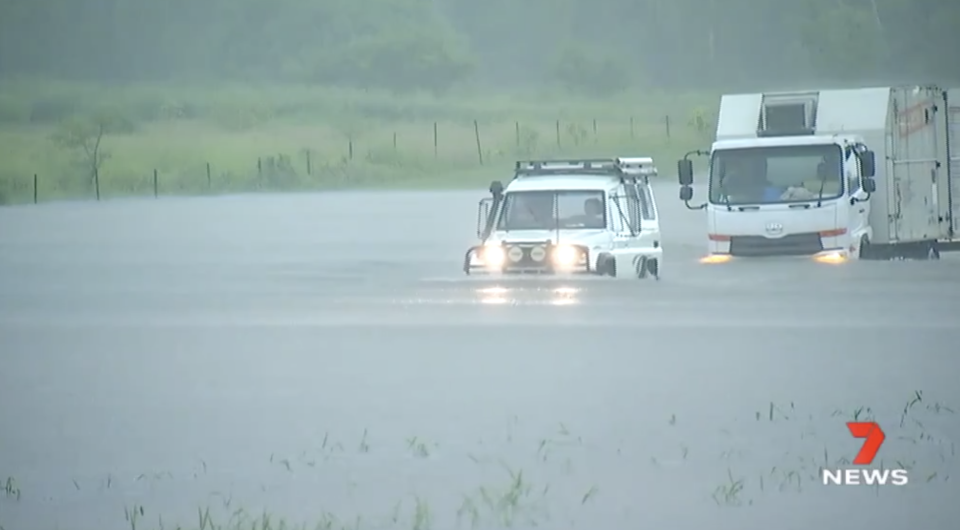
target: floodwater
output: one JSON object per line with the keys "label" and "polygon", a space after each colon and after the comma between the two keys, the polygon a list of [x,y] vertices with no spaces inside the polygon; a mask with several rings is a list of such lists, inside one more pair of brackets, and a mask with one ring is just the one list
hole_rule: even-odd
{"label": "floodwater", "polygon": [[[465,249],[472,244],[479,192],[341,193],[194,198],[58,204],[0,209],[0,525],[5,530],[107,530],[137,528],[210,528],[207,518],[227,529],[260,517],[333,529],[494,529],[777,528],[954,529],[960,516],[960,467],[954,444],[960,439],[960,355],[960,261],[823,264],[796,261],[699,265],[704,236],[702,213],[684,210],[671,183],[658,184],[666,257],[662,280],[499,280],[466,278],[460,270]],[[863,441],[850,437],[844,421],[876,418],[888,435],[873,467],[909,468],[909,486],[824,486],[818,470],[848,467]]]}

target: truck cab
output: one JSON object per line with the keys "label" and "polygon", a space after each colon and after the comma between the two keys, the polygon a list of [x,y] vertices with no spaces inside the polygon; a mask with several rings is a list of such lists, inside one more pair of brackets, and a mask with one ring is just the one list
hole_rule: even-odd
{"label": "truck cab", "polygon": [[[948,125],[948,91],[934,87],[883,87],[876,88],[726,95],[722,97],[715,141],[708,152],[694,151],[678,162],[680,197],[690,209],[705,210],[708,254],[704,261],[718,262],[737,257],[788,256],[811,257],[819,261],[840,262],[850,259],[901,257],[939,257],[939,250],[956,248],[952,219],[958,205],[951,192],[958,176],[950,168],[950,148],[957,141]],[[694,180],[693,154],[709,157],[706,173],[706,199],[700,206],[691,206]]]}
{"label": "truck cab", "polygon": [[755,256],[814,256],[820,259],[841,259],[849,255],[859,255],[859,242],[873,238],[868,221],[870,192],[874,190],[873,174],[874,156],[861,139],[854,136],[821,136],[811,135],[716,141],[711,148],[707,192],[708,252],[712,255]]}

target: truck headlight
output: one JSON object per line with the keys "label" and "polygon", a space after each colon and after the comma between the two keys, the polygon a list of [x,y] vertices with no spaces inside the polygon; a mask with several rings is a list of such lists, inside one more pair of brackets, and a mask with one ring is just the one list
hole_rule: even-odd
{"label": "truck headlight", "polygon": [[575,247],[568,245],[560,245],[553,250],[553,261],[556,266],[565,267],[576,265],[580,256],[580,254]]}
{"label": "truck headlight", "polygon": [[847,257],[845,253],[837,251],[820,252],[814,256],[814,260],[821,263],[839,264],[847,261]]}
{"label": "truck headlight", "polygon": [[484,248],[481,254],[481,258],[485,265],[489,267],[499,267],[503,265],[506,259],[506,255],[504,249],[500,246],[495,246],[491,245]]}

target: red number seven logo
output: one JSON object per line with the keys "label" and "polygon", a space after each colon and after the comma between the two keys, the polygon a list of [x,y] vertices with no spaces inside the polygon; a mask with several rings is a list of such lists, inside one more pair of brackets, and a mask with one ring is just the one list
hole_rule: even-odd
{"label": "red number seven logo", "polygon": [[848,422],[847,426],[853,437],[866,439],[863,445],[852,463],[855,465],[867,465],[871,464],[883,443],[885,439],[885,434],[876,422]]}

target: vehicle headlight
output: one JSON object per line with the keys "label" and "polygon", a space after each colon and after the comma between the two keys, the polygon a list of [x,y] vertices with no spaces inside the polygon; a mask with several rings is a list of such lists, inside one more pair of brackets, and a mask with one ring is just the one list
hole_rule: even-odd
{"label": "vehicle headlight", "polygon": [[575,265],[577,264],[580,254],[575,247],[567,245],[561,245],[554,249],[552,258],[555,265],[563,267]]}
{"label": "vehicle headlight", "polygon": [[705,264],[726,263],[731,260],[731,256],[724,254],[711,254],[700,258],[699,262]]}
{"label": "vehicle headlight", "polygon": [[500,246],[495,246],[491,245],[484,248],[481,255],[481,258],[485,265],[489,267],[499,267],[503,265],[506,259],[506,255],[504,249]]}
{"label": "vehicle headlight", "polygon": [[847,256],[842,252],[835,251],[826,252],[820,253],[814,256],[814,260],[818,262],[823,263],[838,264],[846,262]]}
{"label": "vehicle headlight", "polygon": [[539,263],[544,261],[547,257],[546,251],[543,246],[535,246],[530,251],[530,256],[532,260]]}

